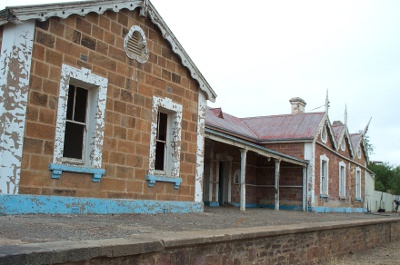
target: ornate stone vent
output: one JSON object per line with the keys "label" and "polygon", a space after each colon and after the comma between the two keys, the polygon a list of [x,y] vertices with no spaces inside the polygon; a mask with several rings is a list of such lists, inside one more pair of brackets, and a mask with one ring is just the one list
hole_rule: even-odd
{"label": "ornate stone vent", "polygon": [[145,35],[142,29],[138,26],[132,26],[129,32],[125,38],[124,41],[124,48],[127,55],[130,59],[132,59],[136,60],[140,63],[145,63],[148,61],[149,57],[149,49],[147,44]]}

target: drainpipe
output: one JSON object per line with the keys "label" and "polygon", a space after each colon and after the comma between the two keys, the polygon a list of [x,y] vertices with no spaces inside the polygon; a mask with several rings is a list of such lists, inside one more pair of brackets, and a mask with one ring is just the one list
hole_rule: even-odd
{"label": "drainpipe", "polygon": [[240,211],[245,211],[246,197],[245,175],[246,169],[246,165],[247,149],[240,149],[241,155],[241,182],[240,201]]}
{"label": "drainpipe", "polygon": [[279,210],[279,187],[280,169],[280,160],[276,159],[275,162],[275,196],[275,210]]}

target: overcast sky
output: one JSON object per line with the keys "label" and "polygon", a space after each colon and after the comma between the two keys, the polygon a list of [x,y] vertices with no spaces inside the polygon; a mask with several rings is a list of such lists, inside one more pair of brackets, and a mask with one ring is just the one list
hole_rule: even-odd
{"label": "overcast sky", "polygon": [[[400,0],[353,1],[345,0],[317,1],[223,0],[150,0],[154,5],[218,96],[215,104],[208,104],[213,107],[222,107],[223,111],[239,117],[259,116],[290,113],[289,98],[300,97],[307,101],[306,112],[324,105],[327,89],[329,93],[330,108],[329,113],[330,121],[343,120],[346,103],[347,105],[349,133],[363,130],[372,116],[368,134],[375,150],[370,160],[384,161],[400,166]],[[0,4],[0,10],[5,6],[51,2],[55,1],[25,0],[2,1]],[[314,111],[324,111],[323,107]]]}

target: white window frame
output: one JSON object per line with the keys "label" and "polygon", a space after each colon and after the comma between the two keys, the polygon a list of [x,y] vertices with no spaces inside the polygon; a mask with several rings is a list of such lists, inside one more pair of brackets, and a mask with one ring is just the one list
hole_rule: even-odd
{"label": "white window frame", "polygon": [[[320,194],[323,195],[329,195],[329,158],[325,155],[321,155],[320,158]],[[323,175],[324,177],[323,170],[323,162],[327,163],[326,164],[326,174],[324,182],[323,180]]]}
{"label": "white window frame", "polygon": [[[181,135],[182,125],[182,105],[174,102],[168,98],[162,98],[154,96],[153,99],[152,118],[151,127],[150,150],[149,165],[149,175],[161,176],[169,178],[179,178],[180,172]],[[155,170],[157,134],[158,126],[158,113],[160,112],[168,114],[167,136],[166,143],[166,148],[164,156],[165,161],[164,164],[164,170]]]}
{"label": "white window frame", "polygon": [[356,199],[360,200],[361,198],[362,200],[362,188],[361,190],[362,182],[362,175],[361,171],[362,172],[360,168],[358,167],[356,167]]}
{"label": "white window frame", "polygon": [[[85,167],[100,168],[102,163],[102,154],[104,134],[106,101],[107,91],[108,79],[91,73],[91,71],[85,68],[79,69],[62,64],[61,77],[59,90],[58,107],[55,138],[53,163],[58,164],[77,165]],[[84,152],[82,160],[72,159],[63,157],[64,142],[66,123],[66,117],[68,98],[68,93],[70,84],[88,89],[88,101],[86,118],[87,122],[87,130],[84,142]]]}
{"label": "white window frame", "polygon": [[321,135],[321,139],[323,143],[327,143],[328,136],[326,126],[324,125],[323,129],[322,127]]}
{"label": "white window frame", "polygon": [[343,138],[341,144],[341,149],[342,151],[346,151],[346,145],[345,138]]}
{"label": "white window frame", "polygon": [[339,181],[339,197],[345,197],[346,195],[346,164],[342,161],[340,162],[339,163],[339,175],[338,173]]}

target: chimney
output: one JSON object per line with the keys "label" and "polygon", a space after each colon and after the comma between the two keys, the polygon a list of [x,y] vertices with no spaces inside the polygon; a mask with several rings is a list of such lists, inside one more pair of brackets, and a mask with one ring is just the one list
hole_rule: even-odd
{"label": "chimney", "polygon": [[293,114],[304,113],[305,111],[306,102],[302,99],[298,97],[296,97],[289,100],[289,101],[291,104],[291,113]]}

